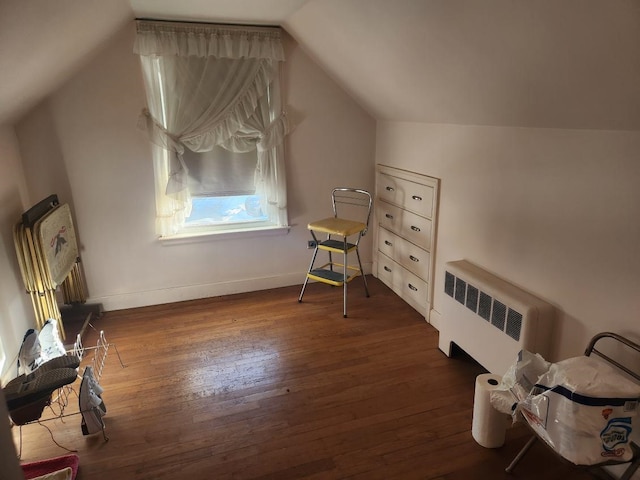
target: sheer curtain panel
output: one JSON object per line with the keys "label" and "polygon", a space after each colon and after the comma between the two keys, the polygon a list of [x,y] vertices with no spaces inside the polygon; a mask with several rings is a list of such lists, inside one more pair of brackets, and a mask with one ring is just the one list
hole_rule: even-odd
{"label": "sheer curtain panel", "polygon": [[188,186],[188,170],[183,158],[185,148],[198,152],[207,152],[218,146],[236,152],[257,151],[258,160],[255,175],[256,192],[263,196],[266,209],[274,226],[287,226],[286,201],[286,187],[282,155],[277,155],[288,129],[286,117],[281,108],[279,97],[274,109],[273,86],[278,83],[280,63],[284,60],[280,29],[276,28],[146,21],[139,20],[134,52],[140,55],[148,105],[141,117],[153,146],[157,215],[156,228],[159,236],[169,236],[179,232],[190,212],[191,198]]}

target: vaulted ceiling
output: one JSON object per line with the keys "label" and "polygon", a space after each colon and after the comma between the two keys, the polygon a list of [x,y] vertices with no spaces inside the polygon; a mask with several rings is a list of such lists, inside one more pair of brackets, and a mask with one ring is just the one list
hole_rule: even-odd
{"label": "vaulted ceiling", "polygon": [[321,67],[372,115],[381,120],[538,127],[640,130],[640,0],[203,0],[7,0],[0,0],[0,123],[12,123],[66,80],[105,42],[134,17],[282,25]]}

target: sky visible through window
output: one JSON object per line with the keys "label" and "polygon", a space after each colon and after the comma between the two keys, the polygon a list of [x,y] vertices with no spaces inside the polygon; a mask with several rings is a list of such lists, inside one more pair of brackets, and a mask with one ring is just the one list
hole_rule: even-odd
{"label": "sky visible through window", "polygon": [[192,212],[186,222],[186,226],[218,225],[229,223],[237,223],[263,221],[267,221],[268,217],[265,215],[260,206],[260,198],[256,195],[241,195],[237,196],[205,197],[192,197]]}

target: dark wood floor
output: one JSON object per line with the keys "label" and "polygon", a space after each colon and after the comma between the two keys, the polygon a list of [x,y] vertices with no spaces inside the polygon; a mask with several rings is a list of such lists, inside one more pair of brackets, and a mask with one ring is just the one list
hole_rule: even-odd
{"label": "dark wood floor", "polygon": [[[77,450],[80,457],[80,479],[411,479],[451,480],[484,479],[586,479],[592,477],[560,462],[542,446],[535,446],[511,476],[502,471],[529,436],[523,426],[509,429],[505,447],[485,450],[470,436],[475,377],[484,370],[466,358],[448,358],[437,349],[437,332],[379,281],[370,277],[371,298],[365,299],[360,281],[350,284],[349,319],[341,316],[341,290],[316,283],[309,286],[302,304],[297,303],[299,286],[104,314],[95,324],[118,349],[127,367],[121,368],[112,348],[102,380],[108,413],[105,419],[109,441],[105,443],[100,435],[82,436],[79,416],[44,422],[60,445]],[[44,426],[34,424],[23,427],[23,462],[66,454],[54,444]],[[89,331],[85,343],[93,343],[96,333]]]}

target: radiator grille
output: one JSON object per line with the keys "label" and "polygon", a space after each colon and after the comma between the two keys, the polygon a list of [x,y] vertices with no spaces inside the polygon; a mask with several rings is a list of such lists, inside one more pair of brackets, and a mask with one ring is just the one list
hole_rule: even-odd
{"label": "radiator grille", "polygon": [[507,307],[501,302],[495,299],[494,299],[492,311],[491,322],[494,326],[503,331],[505,326],[506,320],[506,313]]}
{"label": "radiator grille", "polygon": [[478,315],[486,321],[490,321],[492,300],[492,297],[481,291],[480,296],[480,300],[479,304]]}
{"label": "radiator grille", "polygon": [[448,272],[446,272],[445,275],[445,291],[449,296],[453,297],[454,293],[455,285],[455,276]]}
{"label": "radiator grille", "polygon": [[512,338],[517,341],[520,339],[520,334],[522,326],[523,315],[514,310],[510,309],[507,315],[506,331],[505,329],[506,334]]}
{"label": "radiator grille", "polygon": [[465,304],[466,292],[467,283],[459,278],[456,279],[455,288],[455,300],[464,305]]}
{"label": "radiator grille", "polygon": [[477,310],[479,290],[475,287],[469,284],[467,288],[466,305],[469,309],[475,313]]}
{"label": "radiator grille", "polygon": [[464,305],[481,319],[491,323],[495,327],[517,341],[521,335],[523,315],[473,285],[447,271],[445,274],[445,293],[460,303]]}

